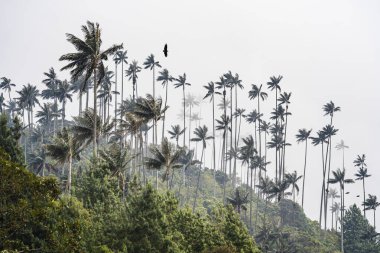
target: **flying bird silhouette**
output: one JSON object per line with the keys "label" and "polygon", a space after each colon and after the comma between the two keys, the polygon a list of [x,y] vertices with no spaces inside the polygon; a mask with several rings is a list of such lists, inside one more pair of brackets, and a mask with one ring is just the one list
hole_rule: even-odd
{"label": "flying bird silhouette", "polygon": [[164,52],[165,57],[169,56],[168,55],[168,49],[167,44],[165,44],[163,52]]}
{"label": "flying bird silhouette", "polygon": [[360,197],[360,195],[358,195],[355,197]]}

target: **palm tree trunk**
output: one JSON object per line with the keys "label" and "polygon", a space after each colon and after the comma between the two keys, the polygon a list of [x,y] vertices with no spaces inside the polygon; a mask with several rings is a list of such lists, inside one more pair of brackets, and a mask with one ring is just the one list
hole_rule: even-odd
{"label": "palm tree trunk", "polygon": [[89,89],[87,86],[86,97],[86,110],[88,110],[89,104]]}
{"label": "palm tree trunk", "polygon": [[183,147],[185,147],[186,137],[185,138],[186,132],[186,123],[185,116],[186,118],[185,107],[185,83],[183,86],[183,111],[184,115],[182,116],[184,117],[183,120],[184,125],[183,123],[184,130],[183,137],[184,135],[183,140]]}
{"label": "palm tree trunk", "polygon": [[253,174],[251,169],[250,180],[250,187],[249,191],[250,197],[250,205],[249,218],[250,230],[252,233],[252,207],[253,195],[253,191],[252,187],[253,179],[252,181],[253,177],[252,176]]}
{"label": "palm tree trunk", "polygon": [[82,92],[80,89],[79,94],[79,115],[81,115],[82,111]]}
{"label": "palm tree trunk", "polygon": [[[115,122],[117,122],[117,65],[115,61],[115,91],[114,89],[115,95],[115,110],[114,112]],[[115,124],[115,132],[117,128],[117,124]]]}
{"label": "palm tree trunk", "polygon": [[63,99],[62,104],[62,117],[61,126],[61,130],[63,129],[65,117],[65,113],[66,99]]}
{"label": "palm tree trunk", "polygon": [[69,162],[68,177],[68,194],[71,194],[71,186],[72,170],[72,156],[70,153],[69,158]]}
{"label": "palm tree trunk", "polygon": [[305,145],[305,154],[304,167],[303,176],[302,197],[302,210],[303,208],[304,202],[304,198],[305,182],[306,169],[307,155],[307,140],[306,138]]}
{"label": "palm tree trunk", "polygon": [[[230,143],[230,150],[232,150],[233,144],[233,137],[232,133],[233,125],[232,115],[233,101],[232,102],[233,94],[232,87],[231,85],[230,94],[231,105],[230,108],[230,122],[231,126]],[[232,171],[232,159],[229,159],[229,174],[233,176],[232,177],[233,188],[235,188],[235,175]]]}
{"label": "palm tree trunk", "polygon": [[194,213],[196,205],[196,200],[197,202],[199,188],[200,182],[201,173],[202,169],[203,156],[205,148],[204,145],[202,149],[201,160],[200,168],[199,170],[197,180],[197,185],[195,195],[192,211]]}
{"label": "palm tree trunk", "polygon": [[374,229],[376,232],[376,209],[372,209],[374,210]]}
{"label": "palm tree trunk", "polygon": [[[366,197],[365,192],[365,179],[364,176],[362,181],[363,185],[363,203],[365,203],[365,195]],[[366,211],[365,206],[363,206],[364,218],[366,218]]]}
{"label": "palm tree trunk", "polygon": [[321,190],[321,199],[320,208],[319,223],[320,228],[322,224],[322,208],[324,195],[325,177],[325,169],[324,154],[323,141],[322,144],[322,161],[323,171],[322,169],[323,173],[323,182]]}
{"label": "palm tree trunk", "polygon": [[[235,189],[236,185],[236,177],[237,171],[236,173],[237,161],[237,157],[235,154],[234,161],[234,165],[233,169],[234,181],[233,186]],[[237,150],[237,115],[235,118],[235,133],[234,140],[235,138],[234,144],[234,148],[236,152]],[[235,85],[235,112],[236,114],[237,106],[237,85]],[[231,123],[232,121],[232,113],[231,115]]]}
{"label": "palm tree trunk", "polygon": [[96,67],[94,70],[94,114],[93,131],[93,155],[95,159],[97,156],[97,126],[96,122],[97,114],[97,84]]}
{"label": "palm tree trunk", "polygon": [[[163,119],[162,130],[162,141],[164,140],[165,126],[166,114],[166,110],[165,110]],[[168,86],[168,84],[167,82],[165,89],[166,89],[165,102],[165,109],[167,105]],[[177,145],[178,147],[178,144]]]}
{"label": "palm tree trunk", "polygon": [[341,212],[341,252],[344,253],[344,210],[345,212],[344,196],[345,192],[344,191],[344,182],[343,185],[343,189],[341,188],[342,203]]}
{"label": "palm tree trunk", "polygon": [[213,192],[213,196],[215,197],[216,177],[216,158],[215,141],[215,115],[214,96],[214,92],[212,96],[212,97],[213,121],[213,170],[214,168],[213,177],[214,181]]}
{"label": "palm tree trunk", "polygon": [[121,61],[122,66],[121,75],[122,76],[121,81],[122,81],[121,88],[121,104],[124,98],[124,88],[123,81],[124,77],[123,72],[124,74],[123,68],[123,64],[124,60]]}

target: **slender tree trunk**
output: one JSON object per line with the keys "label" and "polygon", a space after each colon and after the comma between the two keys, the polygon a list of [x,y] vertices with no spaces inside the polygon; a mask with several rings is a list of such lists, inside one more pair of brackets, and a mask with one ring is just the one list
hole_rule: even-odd
{"label": "slender tree trunk", "polygon": [[216,179],[216,161],[215,156],[216,158],[215,141],[215,114],[214,97],[214,92],[212,95],[212,101],[213,117],[212,115],[213,123],[213,170],[214,168],[213,175],[213,197],[215,197]]}
{"label": "slender tree trunk", "polygon": [[122,67],[121,65],[122,68],[121,73],[122,78],[121,79],[122,82],[121,87],[121,104],[124,98],[124,87],[123,83],[124,77],[123,72],[124,74],[123,66],[124,60],[122,60],[121,63]]}
{"label": "slender tree trunk", "polygon": [[[365,203],[365,195],[366,197],[365,188],[365,180],[364,176],[362,181],[363,185],[363,196],[364,194],[363,199],[363,203]],[[366,218],[366,213],[365,206],[363,206],[364,218]]]}
{"label": "slender tree trunk", "polygon": [[71,194],[71,186],[72,182],[71,184],[72,174],[72,156],[70,153],[69,158],[69,162],[68,177],[68,194]]}
{"label": "slender tree trunk", "polygon": [[186,122],[185,117],[186,119],[185,104],[185,83],[183,86],[183,114],[184,112],[183,119],[183,123],[184,131],[183,136],[184,134],[183,143],[183,147],[185,147],[186,141]]}
{"label": "slender tree trunk", "polygon": [[79,91],[79,115],[81,115],[82,111],[82,91]]}
{"label": "slender tree trunk", "polygon": [[306,138],[305,145],[305,154],[304,167],[303,176],[302,197],[302,208],[303,210],[304,202],[304,198],[305,182],[306,170],[307,154],[307,140]]}
{"label": "slender tree trunk", "polygon": [[[115,91],[114,89],[115,97],[115,110],[114,112],[115,122],[117,122],[117,65],[115,61]],[[117,123],[115,123],[115,132],[117,128]]]}
{"label": "slender tree trunk", "polygon": [[343,190],[341,187],[342,191],[341,189],[342,203],[343,203],[341,211],[342,215],[341,213],[341,249],[342,253],[344,253],[344,210],[345,212],[344,196],[345,192],[344,191],[344,182],[343,185]]}
{"label": "slender tree trunk", "polygon": [[[236,169],[237,165],[237,157],[235,154],[234,158],[234,162],[233,171],[234,178],[233,187],[236,188],[236,181],[237,173]],[[237,116],[236,114],[235,121],[235,130],[234,143],[234,147],[236,153],[237,151],[237,120]],[[237,85],[235,85],[235,114],[237,110]],[[231,123],[232,121],[232,113],[231,115]],[[231,135],[232,137],[232,134]]]}
{"label": "slender tree trunk", "polygon": [[325,175],[325,167],[324,158],[324,154],[323,141],[322,144],[322,161],[323,171],[322,169],[323,175],[323,182],[321,190],[321,199],[320,208],[319,223],[320,228],[322,225],[322,208],[324,195],[324,191]]}
{"label": "slender tree trunk", "polygon": [[376,232],[376,209],[373,209],[374,213],[374,229]]}
{"label": "slender tree trunk", "polygon": [[96,122],[97,114],[97,84],[96,67],[94,70],[94,114],[93,131],[93,155],[95,159],[97,156],[97,126]]}
{"label": "slender tree trunk", "polygon": [[[162,130],[162,142],[164,139],[165,128],[166,114],[166,110],[165,110],[163,119]],[[170,84],[166,83],[166,88],[165,86],[166,91],[165,94],[166,92],[165,97],[165,108],[167,107],[167,103],[168,89],[168,85]],[[177,145],[178,147],[178,144]]]}
{"label": "slender tree trunk", "polygon": [[89,104],[89,89],[87,86],[86,97],[86,110],[88,110]]}
{"label": "slender tree trunk", "polygon": [[249,218],[250,230],[252,233],[252,206],[253,196],[253,192],[254,192],[252,188],[253,182],[253,173],[251,168],[250,181],[250,187],[249,191],[250,197],[250,205]]}

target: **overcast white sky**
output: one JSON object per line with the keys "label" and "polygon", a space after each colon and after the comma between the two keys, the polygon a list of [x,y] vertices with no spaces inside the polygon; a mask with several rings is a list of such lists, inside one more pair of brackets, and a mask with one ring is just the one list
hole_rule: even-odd
{"label": "overcast white sky", "polygon": [[[251,83],[265,85],[271,75],[284,75],[281,86],[284,91],[292,92],[290,110],[293,114],[289,119],[289,138],[292,145],[287,152],[287,171],[302,171],[304,146],[296,144],[294,136],[298,128],[312,128],[318,130],[328,123],[328,118],[323,116],[322,105],[331,100],[343,109],[333,119],[340,133],[333,139],[334,144],[343,138],[350,148],[346,153],[347,174],[352,178],[355,171],[352,164],[357,154],[367,154],[367,166],[372,177],[367,180],[367,193],[375,194],[380,198],[379,171],[380,158],[378,148],[380,141],[379,89],[380,79],[380,2],[376,0],[296,1],[253,1],[93,1],[38,1],[18,0],[10,1],[0,0],[0,76],[10,77],[17,85],[17,89],[28,83],[34,84],[43,89],[41,82],[44,72],[53,67],[57,70],[64,65],[57,60],[62,54],[75,51],[66,40],[65,33],[69,32],[81,36],[80,26],[88,20],[99,22],[103,31],[103,45],[107,47],[115,43],[123,43],[128,52],[129,59],[137,59],[141,64],[150,53],[155,54],[160,63],[174,75],[186,73],[192,86],[188,91],[202,97],[206,91],[201,87],[211,81],[217,81],[219,76],[229,70],[239,73],[246,88],[239,95],[239,106],[251,111],[257,105],[246,98]],[[305,207],[308,217],[318,220],[321,173],[320,148],[310,147],[309,154]],[[169,123],[177,121],[181,98],[180,90],[170,89]],[[361,183],[347,187],[347,204],[362,203]],[[144,70],[139,77],[139,94],[151,92],[151,71]],[[203,123],[211,126],[211,109],[209,103],[203,103],[202,110]],[[274,105],[274,94],[269,92],[270,97],[262,108],[266,119]],[[332,170],[341,166],[341,154],[333,150]],[[169,57],[165,59],[160,51],[166,42],[169,46]],[[243,136],[252,132],[252,127],[244,123]],[[77,101],[67,110],[73,114],[77,113]],[[58,74],[60,78],[68,78],[68,72]],[[126,82],[128,95],[131,90],[130,82]],[[372,224],[372,211],[368,216]],[[115,66],[109,61],[112,70]]]}

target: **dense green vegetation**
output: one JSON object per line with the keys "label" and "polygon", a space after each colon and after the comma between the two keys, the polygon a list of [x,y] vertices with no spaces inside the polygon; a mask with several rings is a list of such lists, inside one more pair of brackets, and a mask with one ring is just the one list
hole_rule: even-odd
{"label": "dense green vegetation", "polygon": [[[296,136],[297,142],[305,144],[303,173],[286,171],[288,122],[291,118],[290,105],[291,92],[282,92],[280,84],[283,76],[271,76],[267,86],[275,95],[275,109],[269,113],[268,121],[264,120],[264,113],[260,107],[269,95],[262,86],[253,85],[247,94],[257,108],[248,113],[238,106],[238,92],[244,87],[238,75],[228,72],[222,75],[217,82],[209,82],[205,87],[205,99],[211,99],[213,126],[202,125],[201,120],[194,111],[200,102],[186,90],[191,88],[185,73],[177,78],[172,77],[167,69],[157,72],[162,67],[151,53],[142,65],[153,74],[152,95],[138,96],[138,75],[142,70],[137,61],[128,62],[127,51],[123,51],[122,43],[103,50],[99,25],[89,22],[82,27],[83,39],[67,33],[67,41],[74,45],[76,52],[63,55],[59,59],[68,64],[60,70],[70,70],[71,80],[60,80],[53,68],[44,74],[45,89],[40,92],[35,85],[27,84],[17,91],[18,97],[12,99],[10,92],[15,85],[6,77],[1,78],[0,88],[8,92],[8,102],[2,94],[0,125],[0,250],[22,252],[293,252],[380,252],[379,236],[366,218],[366,210],[374,211],[374,222],[378,205],[376,196],[369,194],[366,199],[365,181],[369,176],[364,155],[358,156],[353,163],[359,168],[355,179],[363,183],[363,216],[357,206],[344,208],[345,184],[355,182],[345,173],[344,156],[342,169],[331,170],[333,137],[339,132],[333,125],[334,114],[342,110],[331,101],[322,108],[329,123],[313,136],[311,130],[301,128]],[[310,220],[304,213],[307,161],[309,139],[314,146],[321,146],[323,179],[321,183],[320,213],[319,222]],[[178,124],[167,127],[165,116],[170,107],[167,93],[170,88],[181,88],[183,103],[182,126]],[[66,107],[76,92],[79,96],[79,110],[77,115],[66,116]],[[242,118],[252,125],[252,135],[240,136]],[[165,101],[156,95],[156,81],[164,86]],[[132,84],[132,94],[124,94],[124,74]],[[115,72],[109,70],[105,64],[110,57],[114,58]],[[296,204],[296,196],[302,190],[302,205]],[[347,147],[343,141],[335,147],[343,152]],[[267,152],[275,153],[274,162],[267,159]],[[121,63],[122,80],[117,80],[117,71]],[[93,94],[93,108],[89,104],[90,90]],[[216,96],[221,96],[222,102],[215,107]],[[206,157],[205,151],[212,149],[212,157]],[[206,166],[206,160],[211,161],[211,167]],[[327,222],[331,213],[331,227]],[[331,187],[338,184],[339,191]]]}

